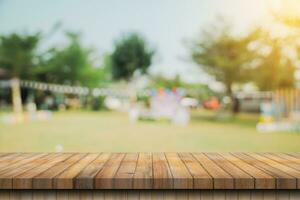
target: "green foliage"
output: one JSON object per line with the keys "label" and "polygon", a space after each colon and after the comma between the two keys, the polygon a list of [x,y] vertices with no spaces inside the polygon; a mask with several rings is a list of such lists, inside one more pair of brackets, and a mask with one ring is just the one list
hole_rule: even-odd
{"label": "green foliage", "polygon": [[38,56],[36,50],[40,40],[40,34],[25,35],[21,35],[16,33],[11,33],[13,34],[2,36],[0,38],[0,67],[4,70],[8,77],[15,77],[27,79],[34,78],[35,70],[38,63]]}
{"label": "green foliage", "polygon": [[143,37],[135,33],[131,33],[122,37],[116,41],[115,46],[113,52],[110,57],[111,61],[112,78],[118,80],[123,79],[127,80],[131,78],[134,72],[138,70],[142,74],[147,73],[147,69],[151,64],[154,53],[154,51],[149,48],[147,43]]}
{"label": "green foliage", "polygon": [[162,88],[166,88],[170,89],[175,88],[184,88],[186,92],[186,96],[187,96],[199,99],[200,100],[207,100],[209,97],[217,95],[211,90],[210,90],[208,86],[207,85],[199,84],[200,83],[195,84],[191,83],[187,83],[182,80],[181,79],[179,75],[178,75],[173,78],[166,78],[160,75],[156,76],[153,76],[152,79],[153,83],[151,86],[152,89],[153,87],[157,89]]}
{"label": "green foliage", "polygon": [[294,61],[290,58],[284,53],[284,49],[289,45],[284,39],[278,38],[273,38],[267,31],[261,30],[255,42],[256,62],[252,79],[256,84],[260,90],[264,91],[273,90],[280,88],[294,87],[295,79],[294,75],[295,69]]}
{"label": "green foliage", "polygon": [[195,44],[192,48],[192,59],[204,69],[204,71],[213,76],[218,81],[222,82],[226,87],[228,95],[232,96],[232,84],[236,83],[240,83],[249,80],[249,74],[250,66],[249,64],[254,54],[249,50],[248,46],[251,41],[253,36],[256,33],[253,33],[244,37],[238,37],[232,34],[230,27],[225,24],[220,30],[215,28],[204,32],[201,38]]}
{"label": "green foliage", "polygon": [[158,75],[156,76],[152,76],[153,83],[152,87],[159,88],[167,88],[171,89],[175,87],[183,87],[184,85],[183,81],[181,80],[179,75],[178,75],[173,78],[165,78],[164,76]]}
{"label": "green foliage", "polygon": [[69,31],[66,35],[69,41],[68,45],[62,48],[53,48],[48,51],[43,57],[43,63],[38,72],[39,76],[39,79],[52,83],[68,84],[73,85],[96,86],[99,84],[101,77],[104,77],[102,70],[94,67],[90,59],[92,51],[91,49],[88,49],[82,46],[79,35],[75,33],[70,33]]}
{"label": "green foliage", "polygon": [[106,106],[105,105],[105,97],[101,96],[97,97],[93,97],[92,101],[91,102],[91,108],[93,111],[106,110],[107,110]]}

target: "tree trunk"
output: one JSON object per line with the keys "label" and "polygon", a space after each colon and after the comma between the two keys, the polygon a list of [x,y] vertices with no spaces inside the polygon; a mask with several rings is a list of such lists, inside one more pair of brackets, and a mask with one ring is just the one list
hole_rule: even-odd
{"label": "tree trunk", "polygon": [[13,108],[14,114],[15,112],[16,121],[18,122],[22,121],[23,117],[22,101],[21,97],[20,82],[19,78],[14,77],[16,78],[11,79],[12,98]]}
{"label": "tree trunk", "polygon": [[234,107],[233,105],[234,101],[234,97],[232,89],[232,83],[226,83],[226,93],[230,99],[229,109],[230,109],[233,114],[234,112]]}

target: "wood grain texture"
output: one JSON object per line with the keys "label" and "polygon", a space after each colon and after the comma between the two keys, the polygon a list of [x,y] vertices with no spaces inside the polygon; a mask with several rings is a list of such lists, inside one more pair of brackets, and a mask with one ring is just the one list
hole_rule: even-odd
{"label": "wood grain texture", "polygon": [[213,187],[213,179],[208,173],[202,165],[194,158],[192,154],[188,153],[179,153],[179,155],[182,160],[186,166],[193,178],[193,188],[196,189],[212,189]]}
{"label": "wood grain texture", "polygon": [[213,178],[214,180],[214,189],[233,189],[234,187],[234,178],[224,170],[220,167],[213,161],[207,157],[207,156],[202,153],[197,153],[192,155],[194,155],[194,156],[198,161],[207,171]]}
{"label": "wood grain texture", "polygon": [[213,200],[299,200],[300,196],[300,191],[294,190],[78,190],[73,190],[0,190],[0,200],[92,200],[141,200]]}
{"label": "wood grain texture", "polygon": [[177,153],[166,153],[166,157],[173,177],[173,188],[176,189],[184,188],[187,189],[192,189],[193,187],[193,178],[192,176],[186,167],[184,163],[181,159]]}
{"label": "wood grain texture", "polygon": [[[0,189],[48,189],[52,190],[59,189],[152,189],[198,189],[213,190],[226,189],[237,190],[288,189],[295,190],[300,189],[300,158],[297,153],[285,154],[287,153],[85,153],[40,153],[36,154],[26,153],[5,153],[0,155]],[[236,199],[236,193],[229,193],[224,195],[220,193],[214,193],[214,195],[209,194],[206,198],[227,198]],[[195,193],[192,198],[202,197],[205,193]],[[272,198],[272,194],[267,194],[261,198],[267,199]],[[80,198],[84,199],[90,198],[89,193]],[[157,198],[168,196],[167,194],[158,195]],[[254,194],[259,198],[259,194]],[[136,198],[136,195],[131,196]]]}
{"label": "wood grain texture", "polygon": [[73,189],[75,184],[74,181],[75,181],[75,177],[85,168],[94,160],[99,156],[99,154],[93,153],[89,154],[88,154],[77,161],[66,169],[61,173],[53,178],[53,188],[58,189]]}
{"label": "wood grain texture", "polygon": [[274,177],[275,177],[276,183],[276,188],[279,189],[296,189],[297,182],[296,178],[293,177],[281,170],[272,166],[272,164],[265,162],[262,161],[262,159],[256,159],[259,158],[257,154],[248,154],[248,155],[244,153],[236,153],[233,155],[235,155],[244,160],[255,167],[256,167],[270,174]]}
{"label": "wood grain texture", "polygon": [[84,155],[80,154],[74,154],[69,158],[64,161],[57,164],[36,176],[33,177],[33,188],[38,189],[52,189],[53,187],[53,178],[62,172],[75,163],[81,159]]}
{"label": "wood grain texture", "polygon": [[153,156],[153,188],[156,189],[173,189],[173,179],[172,174],[170,170],[169,165],[164,153],[154,153]]}
{"label": "wood grain texture", "polygon": [[32,184],[33,177],[34,177],[45,171],[58,163],[66,159],[72,155],[70,154],[54,154],[47,158],[44,160],[46,161],[41,164],[37,164],[31,169],[13,178],[13,188],[16,189],[31,189],[33,186],[33,182]]}
{"label": "wood grain texture", "polygon": [[120,164],[120,166],[115,175],[113,179],[114,179],[113,188],[116,189],[132,189],[133,187],[133,179],[135,172],[138,159],[138,154],[136,153],[127,153],[124,158]]}
{"label": "wood grain texture", "polygon": [[118,154],[113,154],[110,158],[106,163],[101,171],[96,175],[95,180],[95,188],[98,189],[113,189],[114,183],[114,177],[118,170],[123,159],[124,159],[125,155],[124,153],[116,153]]}
{"label": "wood grain texture", "polygon": [[238,158],[229,153],[225,153],[221,155],[223,156],[223,157],[238,167],[246,172],[250,175],[255,178],[255,188],[258,189],[271,189],[275,188],[275,180],[272,176],[261,170],[260,170],[244,161],[244,160]]}
{"label": "wood grain texture", "polygon": [[153,181],[152,162],[152,154],[150,153],[140,153],[139,156],[137,163],[136,169],[133,178],[133,188],[138,189],[152,189],[153,185]]}
{"label": "wood grain texture", "polygon": [[100,155],[92,162],[84,168],[76,178],[75,187],[78,189],[93,189],[94,187],[94,178],[97,174],[104,166],[104,165],[110,157],[112,155],[109,153],[103,153]]}
{"label": "wood grain texture", "polygon": [[235,177],[234,186],[235,189],[254,189],[254,178],[248,174],[240,168],[227,160],[219,154],[215,153],[207,153],[204,155],[206,155],[212,160],[220,167],[233,177]]}

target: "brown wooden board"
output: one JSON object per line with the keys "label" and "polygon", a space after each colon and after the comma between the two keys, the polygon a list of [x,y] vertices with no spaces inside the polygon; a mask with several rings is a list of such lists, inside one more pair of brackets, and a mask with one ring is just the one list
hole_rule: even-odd
{"label": "brown wooden board", "polygon": [[[243,189],[247,190],[264,189],[300,189],[300,157],[295,153],[288,154],[284,153],[47,153],[6,153],[0,155],[0,189],[203,189],[208,190],[231,189],[236,190]],[[224,198],[235,198],[235,193],[225,193]],[[219,198],[223,198],[223,193],[216,193],[212,196]],[[198,196],[202,198],[202,194],[194,194],[193,198]],[[269,198],[272,195],[267,194],[265,198]]]}
{"label": "brown wooden board", "polygon": [[150,153],[139,153],[139,155],[135,172],[133,178],[133,188],[138,189],[152,189],[153,185],[153,181],[152,162],[152,154]]}
{"label": "brown wooden board", "polygon": [[274,167],[272,165],[257,159],[255,158],[257,158],[256,154],[250,154],[248,155],[244,153],[235,153],[234,155],[244,160],[248,163],[262,170],[271,175],[275,178],[276,182],[276,188],[279,189],[296,189],[297,182],[296,178],[295,178],[284,172],[284,171]]}
{"label": "brown wooden board", "polygon": [[52,189],[53,187],[53,181],[54,177],[66,170],[69,167],[77,162],[83,157],[86,156],[83,154],[74,154],[69,158],[62,162],[58,163],[58,164],[53,166],[42,173],[34,177],[33,178],[33,188],[38,189]]}
{"label": "brown wooden board", "polygon": [[181,159],[184,163],[189,171],[193,178],[193,188],[196,189],[212,189],[213,187],[213,179],[199,162],[197,162],[197,161],[193,155],[189,153],[179,153],[179,155]]}
{"label": "brown wooden board", "polygon": [[237,166],[230,162],[220,155],[216,153],[207,153],[204,155],[206,155],[212,160],[220,167],[233,177],[235,178],[234,184],[234,188],[237,189],[254,189],[254,178]]}
{"label": "brown wooden board", "polygon": [[194,156],[198,161],[207,171],[213,178],[214,182],[214,189],[233,189],[234,187],[234,178],[219,166],[213,161],[207,157],[207,156],[202,153],[195,153]]}
{"label": "brown wooden board", "polygon": [[75,177],[85,168],[100,155],[95,153],[90,153],[80,159],[66,169],[61,173],[53,178],[53,188],[58,189],[73,189],[75,185],[74,180],[75,182]]}
{"label": "brown wooden board", "polygon": [[272,189],[276,188],[275,185],[275,181],[274,177],[273,177],[267,173],[249,164],[243,160],[236,157],[229,153],[226,153],[222,154],[223,157],[238,167],[246,172],[250,175],[255,178],[255,188],[258,189]]}
{"label": "brown wooden board", "polygon": [[100,155],[92,162],[84,168],[76,178],[75,187],[75,188],[80,189],[93,189],[94,187],[94,178],[102,169],[109,158],[110,158],[111,154],[109,153],[103,153]]}
{"label": "brown wooden board", "polygon": [[138,159],[138,153],[127,153],[124,158],[120,164],[120,166],[115,175],[113,179],[114,179],[113,188],[116,189],[132,189],[133,187],[133,179],[137,163]]}
{"label": "brown wooden board", "polygon": [[33,177],[37,176],[53,166],[66,159],[72,155],[70,154],[53,154],[52,156],[47,158],[44,163],[34,166],[33,168],[13,178],[13,188],[16,189],[31,189],[33,186],[33,182],[32,184]]}
{"label": "brown wooden board", "polygon": [[98,189],[113,189],[114,187],[114,177],[118,170],[123,159],[124,159],[125,155],[124,153],[116,153],[118,154],[113,154],[110,158],[105,164],[102,170],[96,175],[95,180],[95,188]]}
{"label": "brown wooden board", "polygon": [[184,163],[181,159],[177,153],[166,153],[166,157],[169,164],[170,170],[172,174],[173,178],[173,183],[174,189],[178,189],[182,188],[187,189],[192,189],[193,187],[193,178],[192,176],[186,167]]}
{"label": "brown wooden board", "polygon": [[171,171],[169,167],[169,165],[164,153],[153,153],[153,188],[156,189],[173,189],[173,179]]}

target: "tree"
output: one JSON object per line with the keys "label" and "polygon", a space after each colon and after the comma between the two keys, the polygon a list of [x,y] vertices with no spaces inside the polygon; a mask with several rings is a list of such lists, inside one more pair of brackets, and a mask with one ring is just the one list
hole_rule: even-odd
{"label": "tree", "polygon": [[67,84],[74,85],[94,86],[98,86],[101,78],[101,69],[94,67],[91,60],[91,56],[92,50],[82,46],[79,35],[75,33],[68,32],[66,35],[69,41],[69,42],[65,47],[61,48],[51,48],[43,57],[43,63],[39,69],[38,73],[41,80],[51,83]]}
{"label": "tree", "polygon": [[152,76],[153,85],[152,86],[156,88],[166,88],[170,89],[179,87],[183,87],[184,85],[184,83],[181,79],[179,75],[174,76],[176,77],[171,78],[167,78],[161,75],[156,75]]}
{"label": "tree", "polygon": [[154,53],[154,50],[150,49],[147,43],[144,38],[136,33],[131,33],[122,37],[116,41],[115,46],[113,52],[110,57],[111,58],[111,62],[112,78],[117,80],[122,79],[127,80],[131,78],[134,72],[138,70],[142,74],[148,73],[147,70],[151,64]]}
{"label": "tree", "polygon": [[3,36],[0,37],[0,67],[4,70],[8,77],[13,78],[11,77],[17,78],[30,79],[34,78],[35,74],[35,69],[38,64],[38,56],[36,52],[40,39],[40,34],[26,35],[22,35],[14,33],[9,35]]}
{"label": "tree", "polygon": [[221,28],[216,29],[216,28],[204,31],[202,37],[198,40],[195,43],[192,47],[192,59],[206,72],[214,77],[218,81],[222,82],[226,88],[226,92],[228,96],[232,97],[232,85],[235,83],[241,83],[249,80],[249,76],[251,69],[251,63],[253,56],[253,52],[249,49],[249,45],[252,41],[253,36],[257,33],[254,32],[244,37],[238,37],[232,34],[230,26],[222,24]]}
{"label": "tree", "polygon": [[256,47],[255,51],[257,52],[256,63],[255,68],[254,66],[253,80],[256,84],[260,90],[265,91],[274,90],[280,88],[294,87],[295,79],[294,75],[295,69],[294,61],[286,55],[284,54],[284,50],[287,45],[283,39],[277,38],[273,38],[267,31],[262,31],[256,42]]}
{"label": "tree", "polygon": [[272,13],[276,21],[283,24],[284,25],[293,28],[299,29],[300,27],[299,3],[299,1],[297,0],[280,0],[279,2],[280,8]]}
{"label": "tree", "polygon": [[38,57],[36,51],[38,44],[40,40],[40,34],[26,35],[21,35],[14,33],[9,35],[3,36],[0,37],[0,66],[4,71],[6,77],[12,79],[11,83],[12,95],[13,109],[17,117],[18,122],[22,120],[22,102],[19,78],[26,79],[35,78],[35,69],[37,65]]}

